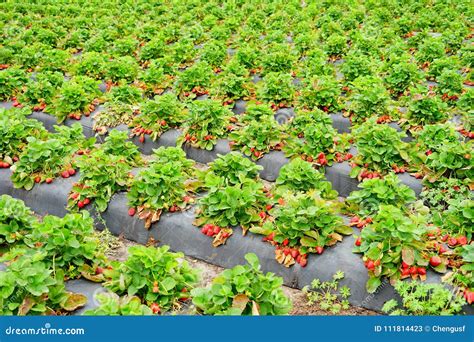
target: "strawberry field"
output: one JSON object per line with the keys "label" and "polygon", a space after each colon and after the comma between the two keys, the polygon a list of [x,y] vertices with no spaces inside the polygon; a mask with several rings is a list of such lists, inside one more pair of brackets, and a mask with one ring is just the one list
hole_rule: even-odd
{"label": "strawberry field", "polygon": [[[303,290],[310,306],[315,303],[332,314],[349,305],[396,315],[474,314],[474,169],[473,8],[469,1],[206,1],[121,1],[30,1],[1,2],[0,89],[0,314],[4,315],[76,314],[101,315],[138,315],[167,314],[185,308],[186,313],[209,315],[284,315],[290,313],[293,305],[282,286]],[[124,261],[108,257],[105,239],[109,233],[135,242]],[[226,269],[207,286],[200,286],[201,271],[185,260],[189,256]]]}

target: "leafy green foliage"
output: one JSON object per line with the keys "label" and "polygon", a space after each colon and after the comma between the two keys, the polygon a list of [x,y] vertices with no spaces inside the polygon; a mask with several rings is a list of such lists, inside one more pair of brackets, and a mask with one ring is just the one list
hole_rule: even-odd
{"label": "leafy green foliage", "polygon": [[374,293],[381,284],[381,278],[385,276],[393,280],[399,279],[401,275],[400,265],[403,260],[408,266],[424,266],[428,265],[428,260],[424,259],[421,253],[425,247],[422,237],[426,229],[425,222],[423,216],[413,214],[409,215],[401,209],[390,205],[381,205],[376,216],[373,219],[373,223],[363,228],[361,232],[361,241],[360,246],[354,246],[354,252],[364,254],[363,259],[368,270],[369,274],[369,279],[365,287],[369,293]]}
{"label": "leafy green foliage", "polygon": [[63,272],[59,268],[54,274],[52,269],[48,268],[45,261],[47,253],[37,252],[30,255],[22,256],[10,263],[5,271],[0,272],[0,313],[3,315],[39,315],[43,314],[50,315],[74,310],[82,306],[86,303],[87,299],[84,295],[66,292],[63,281]]}
{"label": "leafy green foliage", "polygon": [[301,105],[305,108],[312,110],[317,108],[326,110],[324,111],[334,112],[339,110],[341,106],[339,97],[341,92],[340,86],[334,78],[329,76],[323,76],[319,77],[315,77],[309,81],[307,86],[302,89],[299,99]]}
{"label": "leafy green foliage", "polygon": [[282,289],[283,280],[272,273],[263,274],[260,269],[259,260],[255,254],[249,253],[245,257],[249,265],[238,265],[231,269],[225,270],[218,276],[213,281],[212,285],[207,288],[196,288],[191,291],[193,302],[199,312],[209,315],[285,315],[289,313],[292,307],[291,301],[284,293]]}
{"label": "leafy green foliage", "polygon": [[188,143],[192,146],[208,150],[212,150],[218,139],[224,135],[226,125],[231,114],[229,110],[221,105],[219,102],[211,100],[205,100],[201,101],[195,101],[187,105],[189,110],[184,125],[184,131],[178,140],[178,144]]}
{"label": "leafy green foliage", "polygon": [[374,115],[382,115],[387,114],[387,107],[389,99],[388,93],[380,79],[370,76],[362,76],[353,81],[352,92],[349,97],[350,102],[349,111],[353,114],[352,121],[359,123]]}
{"label": "leafy green foliage", "polygon": [[26,234],[30,232],[36,219],[33,215],[32,211],[27,207],[25,205],[23,201],[13,198],[8,195],[0,195],[0,244],[12,244],[23,239]]}
{"label": "leafy green foliage", "polygon": [[320,308],[333,314],[337,314],[342,310],[347,310],[349,307],[349,303],[348,299],[351,294],[350,288],[346,286],[340,286],[339,282],[344,278],[344,272],[338,270],[332,277],[332,281],[320,281],[319,279],[315,279],[312,281],[310,286],[305,286],[302,291],[307,295],[308,305],[314,305],[316,302]]}
{"label": "leafy green foliage", "polygon": [[262,100],[275,103],[288,103],[292,101],[294,97],[294,89],[293,80],[290,74],[273,72],[269,72],[271,73],[266,74],[262,82],[258,84],[257,97]]}
{"label": "leafy green foliage", "polygon": [[408,283],[399,281],[395,285],[395,289],[402,299],[401,307],[395,298],[384,304],[382,311],[391,315],[408,315],[412,316],[427,315],[433,316],[438,315],[454,315],[460,313],[464,304],[465,306],[465,300],[441,284],[426,284],[418,282],[414,282]]}
{"label": "leafy green foliage", "polygon": [[283,191],[287,190],[308,192],[309,191],[315,190],[319,192],[321,197],[327,199],[333,199],[337,197],[337,191],[333,190],[331,183],[326,180],[323,174],[314,168],[311,164],[301,159],[297,158],[284,165],[280,170],[278,178],[276,179],[277,191]]}
{"label": "leafy green foliage", "polygon": [[409,123],[413,125],[428,124],[432,124],[445,121],[448,117],[447,112],[447,105],[439,97],[432,93],[423,94],[421,90],[415,90],[416,94],[412,98],[411,102],[409,104],[407,114],[406,112],[406,117]]}
{"label": "leafy green foliage", "polygon": [[17,95],[21,90],[22,86],[26,84],[28,80],[26,72],[24,70],[17,68],[8,68],[8,69],[0,71],[0,100],[5,101],[10,100],[12,97]]}
{"label": "leafy green foliage", "polygon": [[209,169],[204,175],[204,181],[207,187],[226,185],[236,185],[241,183],[248,179],[257,179],[259,172],[263,168],[244,157],[238,152],[231,152],[224,155],[219,155],[213,162],[209,163]]}
{"label": "leafy green foliage", "polygon": [[105,140],[101,147],[105,154],[109,154],[115,156],[124,157],[125,161],[131,166],[139,166],[143,164],[141,154],[137,146],[128,140],[127,132],[120,131],[116,130],[111,130]]}
{"label": "leafy green foliage", "polygon": [[192,288],[198,279],[197,272],[188,265],[187,261],[181,260],[184,256],[182,253],[175,253],[169,252],[169,247],[165,246],[157,248],[153,247],[137,246],[133,246],[128,249],[128,257],[126,261],[122,263],[113,263],[113,269],[108,275],[111,279],[104,283],[105,287],[120,295],[137,296],[148,305],[155,303],[162,312],[168,311],[178,305],[180,300],[184,300],[188,298],[188,293]]}
{"label": "leafy green foliage", "polygon": [[356,191],[353,191],[347,199],[348,204],[357,212],[361,215],[364,216],[374,215],[379,209],[381,205],[391,205],[403,209],[409,204],[415,201],[416,197],[414,191],[406,185],[402,184],[399,178],[394,173],[390,173],[382,179],[377,178],[364,180],[359,186],[360,190]]}
{"label": "leafy green foliage", "polygon": [[86,310],[82,315],[91,316],[131,316],[152,315],[152,310],[147,306],[141,303],[141,299],[136,296],[129,296],[127,295],[120,297],[114,293],[98,293],[95,297],[99,304],[97,308]]}

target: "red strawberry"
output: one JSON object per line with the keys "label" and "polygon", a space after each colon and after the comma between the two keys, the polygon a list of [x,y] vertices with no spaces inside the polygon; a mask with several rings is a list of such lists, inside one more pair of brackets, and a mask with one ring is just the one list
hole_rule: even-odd
{"label": "red strawberry", "polygon": [[98,266],[95,271],[96,275],[102,274],[104,271],[104,269],[102,267]]}
{"label": "red strawberry", "polygon": [[89,198],[85,198],[83,201],[84,205],[88,205],[90,203],[90,199]]}
{"label": "red strawberry", "polygon": [[316,249],[317,254],[322,254],[324,252],[324,248],[320,246],[317,246]]}
{"label": "red strawberry", "polygon": [[257,151],[254,151],[253,153],[256,158],[259,158],[261,156],[261,152]]}
{"label": "red strawberry", "polygon": [[419,274],[418,273],[418,268],[415,266],[411,266],[409,270],[410,270],[410,274],[413,275]]}
{"label": "red strawberry", "polygon": [[423,267],[418,267],[417,270],[418,274],[422,275],[426,275],[426,269]]}
{"label": "red strawberry", "polygon": [[366,268],[369,270],[371,270],[371,271],[375,269],[375,265],[373,261],[372,260],[368,260],[366,264]]}
{"label": "red strawberry", "polygon": [[72,176],[77,172],[72,168],[68,170],[69,175]]}
{"label": "red strawberry", "polygon": [[266,215],[266,213],[262,211],[262,212],[259,213],[259,215],[261,219],[265,219]]}
{"label": "red strawberry", "polygon": [[285,247],[283,250],[283,252],[285,255],[289,255],[291,253],[291,249],[289,247]]}
{"label": "red strawberry", "polygon": [[279,197],[278,202],[280,205],[284,205],[285,203],[284,199],[282,198],[280,198]]}
{"label": "red strawberry", "polygon": [[150,307],[153,313],[153,314],[157,314],[160,313],[161,310],[158,304],[156,303],[152,303]]}
{"label": "red strawberry", "polygon": [[36,183],[40,183],[41,182],[41,178],[42,177],[39,176],[35,177],[34,182]]}
{"label": "red strawberry", "polygon": [[82,209],[84,207],[84,203],[81,201],[80,200],[77,204],[79,209]]}
{"label": "red strawberry", "polygon": [[289,244],[289,240],[287,239],[286,239],[282,242],[283,246],[287,246]]}
{"label": "red strawberry", "polygon": [[218,233],[221,231],[220,227],[216,226],[215,226],[213,230],[214,235],[220,234]]}
{"label": "red strawberry", "polygon": [[214,235],[214,230],[212,229],[208,229],[206,235],[209,236],[209,237]]}
{"label": "red strawberry", "polygon": [[457,238],[457,242],[458,244],[464,246],[462,245],[466,245],[468,241],[467,242],[467,237],[465,236],[461,236]]}
{"label": "red strawberry", "polygon": [[201,229],[202,234],[207,235],[208,227],[205,226],[202,228]]}
{"label": "red strawberry", "polygon": [[53,179],[51,178],[46,178],[45,182],[48,184],[52,183]]}
{"label": "red strawberry", "polygon": [[474,291],[469,291],[471,292],[468,292],[466,300],[467,300],[468,304],[470,304],[474,303]]}
{"label": "red strawberry", "polygon": [[136,213],[136,209],[133,207],[131,207],[128,211],[129,216],[132,216],[132,218],[135,214]]}
{"label": "red strawberry", "polygon": [[457,245],[458,244],[458,240],[456,238],[452,237],[453,238],[449,238],[448,243],[448,245],[453,247]]}
{"label": "red strawberry", "polygon": [[160,126],[166,126],[166,124],[167,124],[165,120],[161,120],[160,124],[162,125]]}
{"label": "red strawberry", "polygon": [[433,152],[430,150],[428,150],[424,153],[428,156],[431,155]]}
{"label": "red strawberry", "polygon": [[266,237],[268,241],[273,241],[275,234],[275,232],[270,233],[267,237]]}
{"label": "red strawberry", "polygon": [[301,267],[306,267],[307,263],[307,259],[305,258],[300,258],[300,259],[299,263]]}
{"label": "red strawberry", "polygon": [[79,193],[72,193],[70,197],[74,200],[78,198],[79,197]]}
{"label": "red strawberry", "polygon": [[442,261],[440,257],[436,255],[435,255],[431,257],[429,262],[431,266],[436,267],[442,263]]}
{"label": "red strawberry", "polygon": [[402,262],[402,268],[405,269],[409,268],[410,265],[409,265],[403,261]]}
{"label": "red strawberry", "polygon": [[361,239],[359,236],[355,242],[355,245],[358,246],[362,245],[361,244]]}
{"label": "red strawberry", "polygon": [[401,273],[402,277],[405,277],[410,275],[410,270],[408,269],[402,269]]}
{"label": "red strawberry", "polygon": [[62,177],[65,178],[69,178],[70,176],[68,171],[63,171],[61,174]]}
{"label": "red strawberry", "polygon": [[186,203],[190,202],[192,198],[189,196],[184,196],[183,199],[184,202]]}
{"label": "red strawberry", "polygon": [[438,250],[439,254],[442,254],[446,252],[447,251],[445,247],[442,245],[441,244]]}
{"label": "red strawberry", "polygon": [[268,211],[272,209],[273,205],[269,204],[267,205],[266,206],[266,210]]}
{"label": "red strawberry", "polygon": [[446,242],[448,240],[449,236],[448,234],[444,234],[446,235],[442,236],[441,241]]}
{"label": "red strawberry", "polygon": [[293,258],[297,258],[299,254],[299,251],[295,248],[291,250],[291,255]]}

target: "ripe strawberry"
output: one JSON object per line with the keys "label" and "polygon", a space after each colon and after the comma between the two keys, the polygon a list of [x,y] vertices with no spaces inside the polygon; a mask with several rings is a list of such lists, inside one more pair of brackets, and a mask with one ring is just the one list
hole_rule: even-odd
{"label": "ripe strawberry", "polygon": [[72,193],[70,197],[74,200],[78,198],[79,197],[79,193]]}
{"label": "ripe strawberry", "polygon": [[266,206],[266,210],[268,211],[272,209],[273,205],[269,204],[267,205]]}
{"label": "ripe strawberry", "polygon": [[268,241],[273,241],[275,234],[275,232],[270,233],[267,237],[266,237]]}
{"label": "ripe strawberry", "polygon": [[184,202],[187,203],[191,201],[193,199],[189,196],[184,196],[183,199]]}
{"label": "ripe strawberry", "polygon": [[79,209],[82,209],[84,207],[84,203],[81,201],[80,200],[77,204]]}
{"label": "ripe strawberry", "polygon": [[202,228],[201,229],[202,234],[207,235],[208,228],[205,226]]}
{"label": "ripe strawberry", "polygon": [[46,178],[45,182],[48,184],[51,184],[53,180],[52,178]]}
{"label": "ripe strawberry", "polygon": [[223,232],[222,234],[222,238],[224,238],[224,239],[229,237],[230,235],[231,234],[227,232]]}
{"label": "ripe strawberry", "polygon": [[453,238],[449,238],[448,241],[448,245],[453,247],[457,245],[458,244],[458,240],[456,238],[452,237]]}
{"label": "ripe strawberry", "polygon": [[186,134],[184,140],[187,141],[191,140],[191,135],[190,134]]}
{"label": "ripe strawberry", "polygon": [[158,304],[156,303],[152,303],[150,307],[152,310],[153,314],[157,314],[160,313],[161,310]]}
{"label": "ripe strawberry", "polygon": [[403,261],[402,262],[402,268],[405,269],[409,268],[411,266],[409,265]]}
{"label": "ripe strawberry", "polygon": [[291,250],[291,256],[294,258],[298,258],[296,257],[300,254],[299,253],[298,249],[295,248]]}
{"label": "ripe strawberry", "polygon": [[83,201],[84,205],[88,205],[90,203],[90,199],[89,198],[85,198]]}
{"label": "ripe strawberry", "polygon": [[413,275],[419,274],[418,273],[418,268],[415,266],[411,266],[409,270],[410,270],[410,274]]}
{"label": "ripe strawberry", "polygon": [[285,255],[289,255],[291,253],[291,249],[289,247],[285,247],[283,250],[283,252]]}
{"label": "ripe strawberry", "polygon": [[42,177],[39,176],[35,177],[34,182],[36,183],[40,183],[41,182],[41,178]]}
{"label": "ripe strawberry", "polygon": [[361,237],[358,237],[355,242],[356,247],[357,246],[360,246],[361,244]]}
{"label": "ripe strawberry", "polygon": [[69,178],[70,176],[68,171],[63,171],[61,174],[62,177],[65,178]]}
{"label": "ripe strawberry", "polygon": [[283,246],[287,246],[289,244],[289,240],[287,239],[286,239],[282,242]]}
{"label": "ripe strawberry", "polygon": [[445,247],[442,245],[440,245],[438,250],[439,254],[442,254],[446,252],[447,251]]}
{"label": "ripe strawberry", "polygon": [[214,235],[214,230],[212,229],[208,229],[206,235],[210,237]]}
{"label": "ripe strawberry", "polygon": [[261,219],[265,219],[266,215],[266,213],[262,211],[262,212],[259,213],[259,215]]}
{"label": "ripe strawberry", "polygon": [[71,167],[68,171],[69,175],[72,176],[77,172],[72,168]]}
{"label": "ripe strawberry", "polygon": [[424,153],[428,156],[431,155],[433,152],[430,150],[428,150]]}
{"label": "ripe strawberry", "polygon": [[262,153],[258,151],[254,151],[253,153],[256,158],[259,158],[260,157]]}
{"label": "ripe strawberry", "polygon": [[408,269],[402,269],[401,273],[402,277],[406,277],[410,275],[410,270]]}
{"label": "ripe strawberry", "polygon": [[145,136],[144,135],[140,135],[139,140],[140,143],[144,143],[145,141]]}
{"label": "ripe strawberry", "polygon": [[282,198],[280,198],[279,197],[278,202],[280,205],[284,205],[285,203],[284,199]]}
{"label": "ripe strawberry", "polygon": [[166,124],[167,124],[165,120],[161,120],[160,125],[162,126],[166,126]]}
{"label": "ripe strawberry", "polygon": [[417,270],[418,274],[422,275],[426,275],[426,269],[423,267],[418,267]]}
{"label": "ripe strawberry", "polygon": [[128,214],[128,215],[133,217],[135,215],[136,211],[137,210],[133,207],[131,207],[130,209],[129,207]]}
{"label": "ripe strawberry", "polygon": [[307,263],[307,259],[305,258],[300,258],[299,263],[301,267],[306,267]]}
{"label": "ripe strawberry", "polygon": [[467,242],[467,237],[465,236],[459,236],[457,239],[457,243],[462,246],[467,244],[468,240]]}
{"label": "ripe strawberry", "polygon": [[429,262],[432,267],[436,267],[442,263],[442,261],[440,257],[436,255],[435,255],[431,257]]}
{"label": "ripe strawberry", "polygon": [[352,157],[354,156],[350,153],[347,153],[344,159],[347,160],[354,158]]}
{"label": "ripe strawberry", "polygon": [[446,235],[442,236],[441,241],[446,242],[448,240],[449,236],[448,234],[444,234]]}
{"label": "ripe strawberry", "polygon": [[474,291],[470,291],[467,295],[466,301],[467,299],[468,304],[470,304],[474,303]]}
{"label": "ripe strawberry", "polygon": [[213,230],[214,235],[220,234],[218,233],[221,231],[220,227],[216,226],[215,226]]}
{"label": "ripe strawberry", "polygon": [[96,275],[102,274],[104,271],[104,269],[102,267],[98,266],[95,271]]}
{"label": "ripe strawberry", "polygon": [[320,246],[317,246],[316,249],[317,254],[322,254],[324,252],[324,248]]}
{"label": "ripe strawberry", "polygon": [[375,269],[375,265],[373,261],[372,260],[368,260],[366,264],[366,268],[371,271]]}

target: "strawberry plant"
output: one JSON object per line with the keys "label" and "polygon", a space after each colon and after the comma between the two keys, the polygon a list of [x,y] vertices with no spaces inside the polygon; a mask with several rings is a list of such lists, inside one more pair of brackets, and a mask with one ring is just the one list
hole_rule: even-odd
{"label": "strawberry plant", "polygon": [[454,143],[458,141],[459,137],[458,133],[456,131],[454,124],[447,122],[448,123],[440,124],[424,125],[422,130],[416,132],[416,138],[417,146],[423,147],[423,152],[428,155],[432,152],[438,150],[442,146],[447,143]]}
{"label": "strawberry plant", "polygon": [[181,72],[177,77],[175,84],[175,90],[179,95],[182,100],[187,98],[192,99],[200,95],[207,94],[207,88],[211,85],[211,81],[213,77],[213,72],[211,66],[205,62],[199,62]]}
{"label": "strawberry plant", "polygon": [[171,128],[176,128],[182,125],[185,120],[186,115],[185,114],[184,105],[179,101],[175,95],[171,93],[167,93],[160,96],[155,96],[153,100],[149,100],[143,103],[140,109],[140,113],[132,120],[131,126],[134,127],[132,131],[132,135],[138,135],[149,134],[152,140],[156,140],[162,133]]}
{"label": "strawberry plant", "polygon": [[116,130],[111,130],[101,147],[104,153],[107,154],[116,156],[123,157],[128,165],[133,166],[139,166],[143,164],[142,158],[137,146],[130,141],[128,141],[127,132],[120,131]]}
{"label": "strawberry plant", "polygon": [[251,87],[248,81],[248,71],[240,64],[234,60],[231,60],[226,66],[214,83],[211,93],[215,98],[219,98],[228,103],[240,98],[249,96]]}
{"label": "strawberry plant", "polygon": [[428,37],[428,38],[424,39],[423,43],[419,47],[418,51],[416,52],[415,57],[419,63],[429,63],[438,58],[444,57],[445,53],[445,47],[443,43],[442,43],[440,39]]}
{"label": "strawberry plant", "polygon": [[396,299],[392,299],[386,302],[382,309],[383,312],[391,315],[407,315],[411,316],[426,315],[434,316],[439,315],[454,315],[462,312],[462,306],[466,303],[463,297],[457,295],[441,284],[425,284],[416,281],[409,283],[398,281],[394,286],[396,291],[402,300],[401,306]]}
{"label": "strawberry plant", "polygon": [[249,265],[238,265],[231,269],[225,270],[213,280],[212,284],[207,288],[196,288],[191,291],[193,302],[199,312],[208,315],[285,315],[289,313],[292,307],[291,300],[284,293],[282,287],[283,280],[272,273],[264,274],[260,269],[259,260],[255,254],[249,253],[245,257]]}
{"label": "strawberry plant", "polygon": [[151,315],[153,314],[152,310],[149,306],[142,304],[140,299],[136,296],[129,296],[127,295],[120,297],[114,293],[100,293],[95,296],[95,300],[100,304],[97,308],[86,310],[82,315],[91,316],[134,316]]}
{"label": "strawberry plant", "polygon": [[[438,215],[434,215],[434,223],[441,227],[443,231],[449,234],[450,236],[458,239],[457,243],[449,243],[452,245],[464,245],[474,239],[474,201],[472,198],[463,200],[458,203],[454,202],[449,206],[447,210]],[[465,243],[461,240],[466,240]]]}
{"label": "strawberry plant", "polygon": [[450,205],[458,203],[469,198],[474,199],[469,190],[468,180],[460,180],[456,178],[440,178],[439,180],[433,183],[425,182],[426,185],[422,191],[420,197],[428,207],[436,213],[446,210]]}
{"label": "strawberry plant", "polygon": [[280,170],[278,178],[276,179],[277,191],[285,192],[287,190],[296,191],[294,192],[302,191],[306,192],[313,191],[319,192],[320,196],[325,199],[335,199],[337,196],[337,191],[333,190],[331,183],[325,179],[324,174],[315,169],[311,164],[301,159],[297,158],[284,165]]}
{"label": "strawberry plant", "polygon": [[137,211],[139,219],[145,219],[145,228],[150,228],[152,224],[158,221],[163,211],[168,211],[173,212],[183,210],[191,200],[188,191],[192,191],[192,183],[188,182],[186,170],[193,166],[193,162],[189,160],[179,161],[169,161],[163,164],[159,157],[158,160],[152,163],[145,169],[139,172],[132,183],[130,190],[127,195],[130,207]]}
{"label": "strawberry plant", "polygon": [[257,98],[262,100],[276,104],[289,104],[293,100],[295,93],[293,82],[292,78],[290,74],[282,73],[271,72],[266,74],[262,82],[258,84],[257,93]]}
{"label": "strawberry plant", "polygon": [[61,218],[55,216],[49,215],[44,216],[41,222],[34,223],[32,231],[25,237],[25,243],[31,248],[39,247],[48,255],[44,262],[52,268],[63,270],[65,278],[74,278],[78,276],[86,265],[91,266],[105,259],[99,252],[99,240],[94,234],[93,220],[87,211],[81,214],[68,214]]}
{"label": "strawberry plant", "polygon": [[218,68],[222,65],[224,61],[227,56],[227,52],[225,44],[220,43],[216,41],[210,41],[204,45],[201,51],[200,59],[205,62],[207,62],[210,66],[214,68]]}
{"label": "strawberry plant", "polygon": [[113,270],[105,272],[110,279],[104,283],[105,287],[120,295],[136,296],[140,298],[144,304],[149,305],[154,314],[168,311],[176,307],[180,306],[180,302],[189,298],[189,292],[198,280],[198,275],[196,271],[190,267],[186,261],[180,260],[185,256],[181,253],[173,253],[169,252],[169,247],[165,246],[157,248],[153,247],[137,246],[133,246],[128,249],[128,259],[122,263],[112,262]]}
{"label": "strawberry plant", "polygon": [[460,179],[474,179],[474,165],[472,157],[473,141],[467,142],[468,143],[456,141],[457,142],[446,143],[439,147],[439,149],[430,154],[426,157],[425,164],[427,168],[426,172],[429,174],[429,179],[432,183],[442,176],[449,177],[456,177]]}
{"label": "strawberry plant", "polygon": [[153,38],[149,41],[143,46],[141,47],[139,55],[141,61],[143,62],[148,61],[162,57],[163,57],[165,48],[165,43],[161,37],[155,37],[157,38]]}
{"label": "strawberry plant", "polygon": [[366,56],[359,53],[348,53],[345,57],[340,69],[344,76],[345,82],[351,82],[355,81],[359,77],[373,75],[375,72],[375,62]]}
{"label": "strawberry plant", "polygon": [[169,72],[173,72],[170,70],[166,71],[164,66],[154,60],[150,64],[147,68],[141,71],[139,75],[139,85],[146,95],[162,94],[167,88],[171,87],[172,83],[172,76],[167,74]]}
{"label": "strawberry plant", "polygon": [[377,114],[377,116],[387,114],[389,97],[388,93],[380,79],[373,76],[365,76],[355,79],[351,87],[352,92],[348,98],[350,102],[348,109],[352,116],[352,120],[357,123],[363,122],[368,118]]}
{"label": "strawberry plant", "polygon": [[426,228],[423,216],[413,214],[407,215],[407,213],[401,209],[390,205],[381,205],[377,214],[373,217],[373,222],[362,229],[360,239],[353,250],[356,253],[362,253],[364,263],[369,273],[369,280],[367,281],[366,288],[369,293],[374,293],[381,284],[381,277],[388,277],[392,283],[401,278],[406,278],[412,276],[413,280],[419,276],[423,281],[426,277],[426,270],[425,268],[428,264],[422,253],[425,247],[425,243],[422,238]]}
{"label": "strawberry plant", "polygon": [[444,57],[433,60],[433,61],[430,65],[427,75],[431,80],[436,80],[441,74],[444,70],[445,69],[455,70],[459,69],[459,60],[456,58],[452,56],[448,57]]}
{"label": "strawberry plant", "polygon": [[117,156],[105,153],[103,150],[99,149],[78,158],[77,163],[81,171],[79,182],[74,184],[68,199],[68,209],[76,208],[81,209],[93,202],[94,206],[98,212],[103,212],[107,209],[108,203],[115,192],[126,190],[130,181],[130,177],[129,173],[131,169],[124,156]]}
{"label": "strawberry plant", "polygon": [[297,137],[290,139],[285,147],[285,151],[288,156],[292,156],[299,155],[307,161],[316,163],[320,166],[324,166],[330,164],[334,160],[336,144],[335,143],[338,139],[336,130],[333,128],[332,124],[320,123],[319,122],[306,126],[301,134],[301,138]]}
{"label": "strawberry plant", "polygon": [[51,108],[51,113],[57,117],[59,122],[64,121],[67,117],[76,119],[79,120],[82,114],[89,115],[95,108],[95,100],[100,97],[101,93],[98,87],[99,82],[85,76],[76,76],[62,85],[52,103]]}
{"label": "strawberry plant", "polygon": [[0,71],[0,100],[5,101],[9,100],[18,95],[21,91],[23,86],[28,82],[28,78],[26,73],[24,70],[17,68],[8,68],[8,69]]}
{"label": "strawberry plant", "polygon": [[333,57],[339,57],[344,55],[347,49],[347,41],[346,37],[337,33],[333,33],[335,34],[330,35],[325,42],[324,47],[325,52],[330,56]]}
{"label": "strawberry plant", "polygon": [[301,106],[307,109],[312,110],[317,108],[329,112],[337,112],[341,107],[339,98],[341,91],[340,86],[334,78],[329,76],[322,76],[313,78],[309,81],[306,87],[301,90],[301,95],[298,100]]}
{"label": "strawberry plant", "polygon": [[107,60],[106,56],[100,53],[91,51],[92,52],[86,52],[81,55],[80,59],[77,64],[73,65],[73,71],[75,75],[81,75],[89,77],[98,80],[102,79],[105,75],[106,71],[106,66]]}
{"label": "strawberry plant", "polygon": [[[377,124],[375,119],[371,119],[354,129],[355,142],[358,152],[354,160],[355,165],[359,165],[353,168],[351,172],[351,176],[356,176],[362,171],[360,165],[366,169],[374,170],[378,173],[385,173],[391,170],[394,165],[400,166],[405,164],[404,157],[406,156],[405,145],[400,139],[406,135],[404,133],[398,132],[393,128],[384,124]],[[359,175],[363,178],[370,178],[363,175]]]}
{"label": "strawberry plant", "polygon": [[0,272],[0,313],[3,315],[54,315],[73,311],[76,309],[85,305],[87,301],[87,297],[83,294],[79,294],[66,291],[63,280],[63,274],[62,270],[58,269],[54,271],[48,267],[45,261],[46,257],[46,253],[42,252],[37,252],[30,255],[22,256],[10,263],[5,271]]}
{"label": "strawberry plant", "polygon": [[39,140],[45,139],[48,135],[48,134],[44,127],[39,121],[26,118],[30,111],[23,109],[12,108],[8,110],[0,109],[0,135],[3,139],[0,139],[0,160],[2,160],[2,167],[9,167],[13,162],[13,158],[17,158],[26,147],[28,143],[28,138],[35,138]]}
{"label": "strawberry plant", "polygon": [[458,254],[460,255],[462,262],[461,266],[457,269],[456,269],[445,277],[446,281],[456,287],[464,290],[464,297],[468,304],[472,305],[474,302],[474,244],[466,245],[457,248]]}
{"label": "strawberry plant", "polygon": [[272,117],[268,117],[264,120],[259,122],[253,121],[233,131],[229,135],[230,143],[233,148],[238,148],[245,155],[250,157],[254,160],[257,160],[270,151],[276,149],[281,149],[283,134],[279,124]]}
{"label": "strawberry plant", "polygon": [[266,220],[263,227],[256,227],[250,230],[253,232],[267,235],[266,239],[276,246],[275,256],[277,261],[287,267],[291,266],[297,262],[304,267],[308,253],[323,253],[325,247],[331,246],[342,240],[342,234],[346,235],[352,233],[352,229],[344,225],[341,217],[337,215],[337,209],[335,204],[331,202],[323,200],[314,194],[306,193],[300,193],[296,194],[288,193],[279,202],[279,204],[269,211],[269,215],[274,218],[271,220]]}
{"label": "strawberry plant", "polygon": [[130,56],[124,56],[122,57],[118,57],[112,60],[113,61],[108,61],[105,67],[106,68],[105,75],[106,80],[116,83],[120,81],[124,81],[130,83],[134,81],[138,77],[139,68],[138,64],[134,58]]}
{"label": "strawberry plant", "polygon": [[213,162],[209,163],[209,169],[203,174],[204,178],[204,182],[208,188],[209,187],[224,185],[237,185],[242,183],[247,179],[257,180],[259,173],[263,168],[261,166],[257,165],[237,152],[231,152],[224,155],[219,155]]}
{"label": "strawberry plant", "polygon": [[438,82],[438,86],[436,89],[437,92],[443,96],[443,98],[447,98],[450,100],[456,100],[461,93],[463,89],[463,77],[455,70],[448,69],[444,69],[436,80]]}
{"label": "strawberry plant", "polygon": [[26,234],[30,232],[36,219],[30,209],[26,207],[23,201],[13,198],[8,195],[0,195],[0,244],[12,244],[23,239]]}
{"label": "strawberry plant", "polygon": [[268,47],[266,53],[261,56],[261,62],[265,76],[271,73],[275,73],[275,75],[287,73],[291,71],[294,60],[294,55],[289,47],[285,45],[276,44]]}
{"label": "strawberry plant", "polygon": [[82,126],[79,124],[75,124],[71,127],[63,126],[55,126],[58,133],[52,135],[49,139],[44,141],[31,137],[26,138],[28,145],[20,156],[18,161],[12,168],[13,173],[11,178],[14,186],[17,188],[24,188],[31,191],[35,183],[40,183],[45,181],[50,184],[54,178],[60,175],[66,178],[75,174],[74,165],[74,153],[83,148],[91,147],[95,141],[94,137],[86,141],[82,134]]}
{"label": "strawberry plant", "polygon": [[432,124],[445,121],[448,117],[447,110],[447,105],[437,96],[433,92],[423,93],[421,88],[411,90],[415,93],[411,98],[406,115],[406,119],[410,124],[415,126],[418,125]]}
{"label": "strawberry plant", "polygon": [[184,123],[184,129],[183,133],[178,139],[178,144],[189,144],[192,146],[208,150],[212,150],[218,139],[224,136],[226,125],[231,114],[230,110],[222,106],[219,102],[212,100],[205,100],[201,101],[195,101],[188,104],[188,110],[187,117]]}
{"label": "strawberry plant", "polygon": [[54,97],[58,88],[63,84],[64,78],[62,74],[58,72],[47,72],[36,74],[36,80],[29,80],[26,86],[26,90],[19,96],[19,100],[22,104],[26,103],[32,106],[34,110],[44,110],[45,106],[52,103]]}
{"label": "strawberry plant", "polygon": [[342,310],[346,310],[350,307],[348,299],[351,294],[350,288],[346,286],[340,286],[340,281],[345,278],[344,272],[338,270],[332,277],[332,281],[322,281],[318,279],[314,279],[311,283],[311,285],[303,287],[302,291],[306,296],[308,301],[307,305],[314,305],[316,302],[320,308],[333,314],[337,314]]}
{"label": "strawberry plant", "polygon": [[415,63],[411,63],[408,59],[409,58],[403,59],[402,58],[395,62],[391,62],[389,66],[388,65],[387,75],[385,78],[385,82],[388,88],[392,93],[396,95],[404,93],[407,89],[415,83],[420,80],[421,76],[417,66]]}
{"label": "strawberry plant", "polygon": [[391,205],[402,209],[416,200],[415,192],[409,187],[401,183],[400,179],[394,173],[390,173],[382,179],[377,178],[364,180],[359,186],[360,190],[352,192],[348,198],[347,196],[347,202],[351,210],[362,216],[370,216],[376,214],[380,207],[380,205]]}
{"label": "strawberry plant", "polygon": [[[225,243],[226,239],[232,234],[232,228],[238,226],[242,228],[244,232],[254,224],[259,224],[262,220],[259,214],[267,201],[264,191],[262,183],[250,179],[246,179],[239,184],[216,187],[214,187],[203,197],[198,200],[198,208],[196,211],[196,220],[192,223],[199,227],[203,226],[202,231],[206,235],[214,237],[213,245],[216,247]],[[212,227],[211,231],[208,230]]]}

